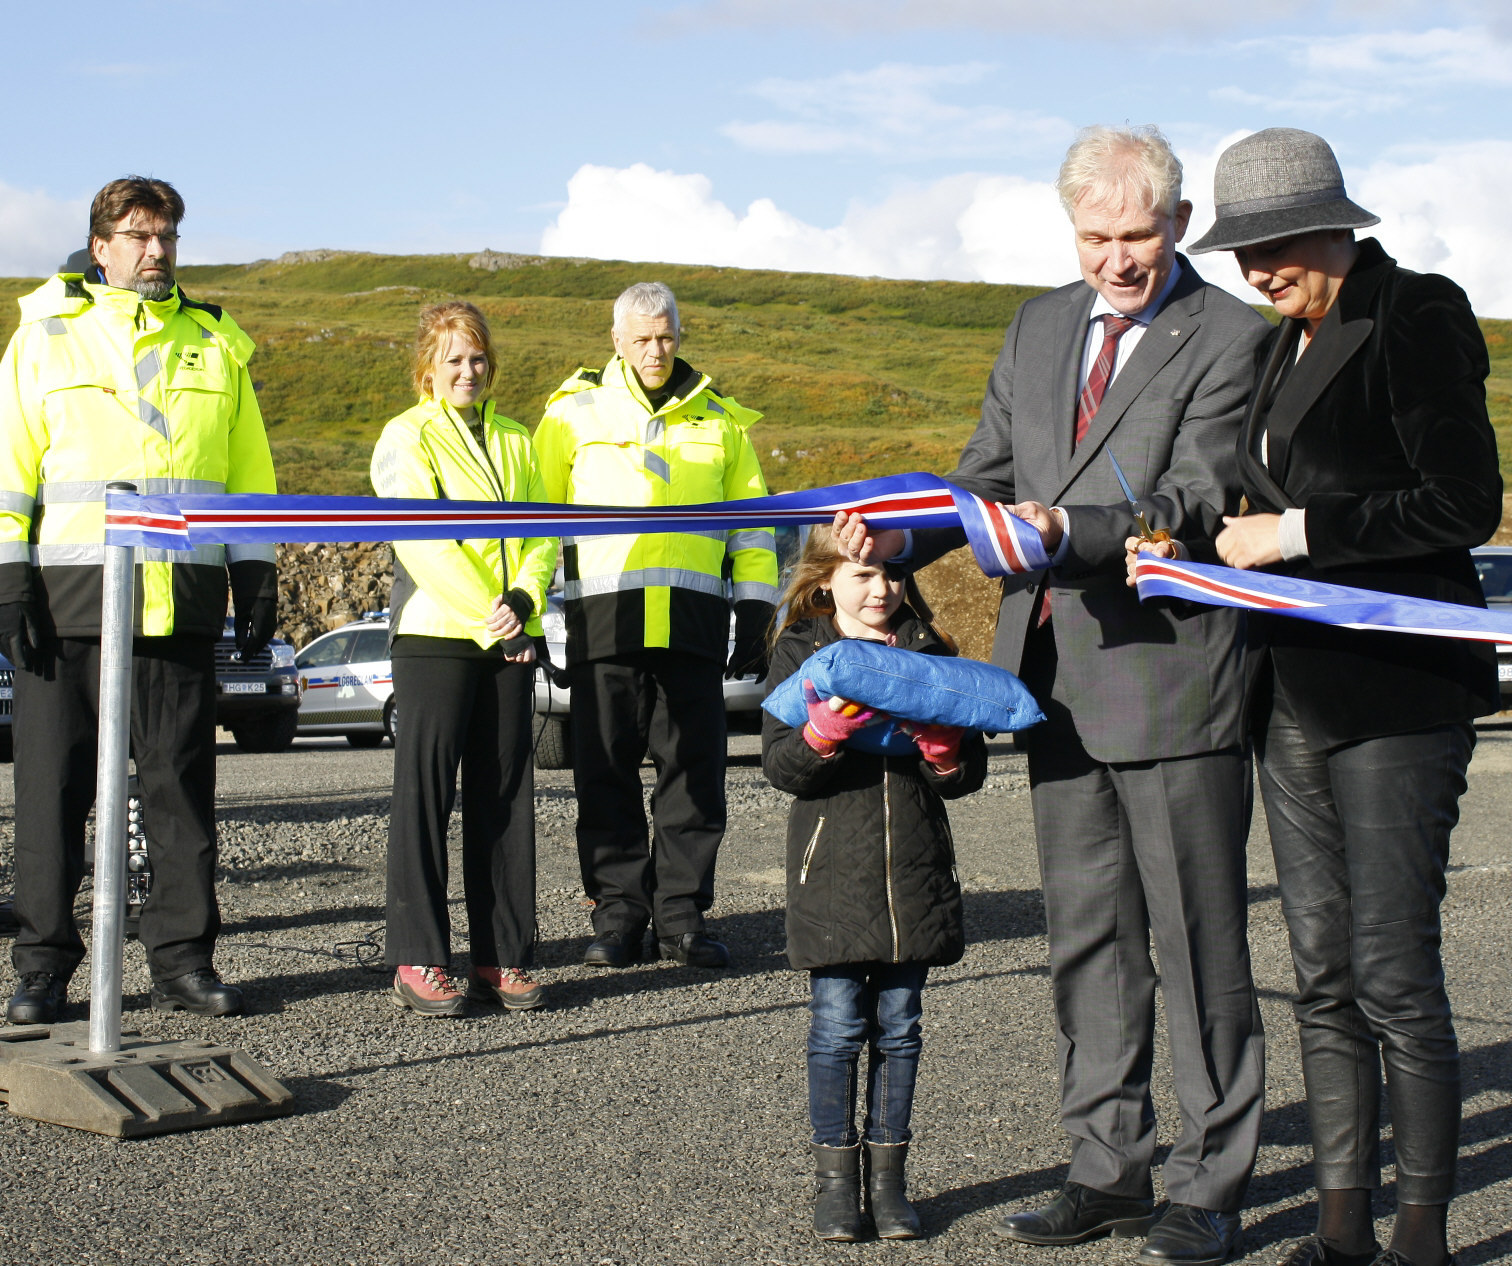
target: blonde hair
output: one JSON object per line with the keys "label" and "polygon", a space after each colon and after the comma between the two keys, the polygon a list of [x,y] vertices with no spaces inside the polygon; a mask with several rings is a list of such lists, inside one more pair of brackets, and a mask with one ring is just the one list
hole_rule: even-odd
{"label": "blonde hair", "polygon": [[[780,625],[774,621],[771,639],[773,643],[787,629],[802,620],[819,618],[832,619],[835,612],[834,600],[830,588],[832,577],[840,564],[850,561],[837,550],[829,525],[819,525],[810,529],[802,553],[793,567],[779,599]],[[913,574],[904,577],[904,606],[928,625],[939,639],[955,652],[957,648],[954,639],[935,624],[932,610],[924,598]]]}
{"label": "blonde hair", "polygon": [[423,308],[419,320],[412,371],[413,386],[422,398],[433,398],[435,369],[449,348],[452,333],[463,335],[484,352],[488,365],[484,391],[491,385],[495,371],[495,359],[489,326],[482,312],[473,304],[463,301],[451,301]]}
{"label": "blonde hair", "polygon": [[1085,197],[1095,204],[1117,204],[1130,197],[1137,197],[1145,209],[1174,217],[1180,201],[1183,170],[1167,139],[1154,125],[1120,128],[1098,125],[1082,129],[1068,151],[1054,183],[1065,213],[1073,217],[1077,202]]}

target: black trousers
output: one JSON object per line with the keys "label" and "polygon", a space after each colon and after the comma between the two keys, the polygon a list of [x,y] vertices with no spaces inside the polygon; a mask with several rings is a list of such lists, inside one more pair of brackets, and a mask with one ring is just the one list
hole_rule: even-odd
{"label": "black trousers", "polygon": [[[214,639],[172,636],[134,639],[131,745],[141,788],[153,883],[139,926],[153,979],[161,982],[210,965],[221,922],[213,888],[217,849],[214,821],[215,765]],[[72,912],[83,874],[85,822],[96,794],[100,646],[98,639],[55,639],[39,670],[15,672],[16,911],[21,927],[11,954],[17,972],[45,971],[69,977],[82,960],[84,948]]]}
{"label": "black trousers", "polygon": [[450,960],[447,830],[461,770],[463,888],[468,922],[468,943],[472,966],[529,966],[536,935],[534,791],[530,731],[533,666],[490,657],[398,657],[391,660],[398,723],[387,861],[386,962],[390,965],[447,965]]}
{"label": "black trousers", "polygon": [[[725,774],[727,729],[723,703],[722,664],[657,648],[573,666],[570,709],[578,815],[577,840],[585,892],[596,904],[592,920],[596,931],[617,930],[638,933],[651,921],[663,937],[702,930],[704,913],[712,906],[715,862],[726,824]],[[652,839],[650,846],[639,768],[648,751],[658,773],[651,799]]]}
{"label": "black trousers", "polygon": [[1416,1204],[1446,1204],[1453,1192],[1461,1103],[1459,1056],[1442,969],[1440,916],[1449,846],[1475,738],[1469,723],[1367,740],[1324,752],[1309,749],[1281,690],[1257,736],[1261,783],[1299,991],[1295,1002],[1314,1155],[1315,1181],[1320,1189],[1374,1188],[1380,1184],[1379,1129],[1382,1063],[1394,1137],[1398,1201]]}

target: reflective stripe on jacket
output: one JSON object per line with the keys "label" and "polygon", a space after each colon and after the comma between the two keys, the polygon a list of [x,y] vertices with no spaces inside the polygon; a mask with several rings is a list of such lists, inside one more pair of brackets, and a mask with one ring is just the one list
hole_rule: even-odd
{"label": "reflective stripe on jacket", "polygon": [[[496,412],[492,401],[482,405],[486,454],[457,413],[447,403],[425,399],[387,424],[375,448],[371,464],[371,479],[379,497],[488,501],[548,501],[529,434],[522,425]],[[535,608],[525,630],[532,635],[541,634],[540,617],[556,562],[557,546],[554,538],[508,538],[502,556],[499,538],[395,542],[396,576],[390,627],[394,633],[472,639],[485,649],[499,640],[484,627],[495,600],[506,589],[519,588],[531,598]]]}
{"label": "reflective stripe on jacket", "polygon": [[[274,493],[276,486],[269,446],[247,367],[255,345],[219,307],[193,302],[178,292],[159,302],[68,274],[56,276],[20,300],[21,323],[0,361],[0,603],[32,595],[44,599],[55,630],[61,636],[95,636],[99,632],[105,484],[129,480],[144,493]],[[138,550],[136,632],[149,637],[180,633],[221,634],[227,605],[227,562],[275,559],[272,545],[232,545],[182,551]]]}
{"label": "reflective stripe on jacket", "polygon": [[[569,503],[645,506],[686,505],[766,495],[766,487],[747,428],[762,415],[711,389],[710,380],[679,359],[674,364],[667,403],[654,410],[633,371],[616,355],[601,373],[581,369],[552,395],[535,438],[548,498]],[[563,538],[569,661],[595,659],[645,648],[669,648],[723,661],[728,647],[730,600],[755,599],[775,603],[778,571],[771,529],[745,530]]]}

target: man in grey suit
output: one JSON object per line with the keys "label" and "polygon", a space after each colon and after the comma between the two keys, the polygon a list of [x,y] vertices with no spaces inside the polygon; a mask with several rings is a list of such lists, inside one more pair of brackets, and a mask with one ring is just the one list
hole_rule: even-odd
{"label": "man in grey suit", "polygon": [[[1237,299],[1204,282],[1176,249],[1191,211],[1180,197],[1181,165],[1157,129],[1084,130],[1068,153],[1056,187],[1072,220],[1083,280],[1025,302],[1014,318],[988,384],[981,420],[950,480],[1007,507],[1039,529],[1054,564],[1049,571],[1005,580],[992,661],[1024,677],[1048,718],[1025,735],[1048,927],[1059,1049],[1063,1125],[1073,1140],[1069,1180],[1047,1207],[1008,1216],[997,1229],[1030,1244],[1066,1245],[1109,1234],[1147,1237],[1140,1260],[1189,1266],[1224,1261],[1238,1246],[1242,1200],[1256,1154],[1263,1103],[1263,1037],[1247,952],[1245,847],[1250,813],[1250,766],[1242,732],[1242,618],[1238,612],[1160,602],[1142,605],[1126,583],[1125,548],[1138,529],[1109,457],[1117,456],[1149,525],[1184,541],[1211,540],[1237,506],[1236,436],[1265,322]],[[1162,1175],[1172,1206],[1155,1221],[1151,1167],[1157,1134],[1151,1092],[1156,971],[1149,949],[1154,937],[1181,1125]],[[959,531],[871,534],[856,517],[836,522],[837,540],[856,559],[909,557],[919,567],[965,540]]]}

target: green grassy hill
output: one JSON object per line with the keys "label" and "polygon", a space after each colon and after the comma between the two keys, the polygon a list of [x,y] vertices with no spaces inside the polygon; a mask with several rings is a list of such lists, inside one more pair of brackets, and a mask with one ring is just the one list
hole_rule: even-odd
{"label": "green grassy hill", "polygon": [[[551,390],[580,364],[601,365],[610,355],[608,332],[613,297],[633,280],[663,279],[678,293],[685,330],[683,353],[724,391],[766,415],[752,432],[772,488],[797,488],[904,470],[949,471],[975,420],[987,375],[1012,314],[1037,288],[964,283],[887,281],[826,275],[498,255],[394,256],[311,251],[256,264],[183,268],[180,278],[187,294],[226,306],[260,346],[252,367],[284,492],[368,494],[368,455],[384,422],[414,402],[409,383],[409,352],[420,307],[439,300],[462,297],[477,303],[491,319],[500,360],[493,393],[503,411],[533,426]],[[1512,470],[1512,321],[1484,321],[1493,356],[1492,405],[1510,484]],[[8,338],[17,320],[13,298],[37,285],[35,280],[0,279],[0,340]]]}

